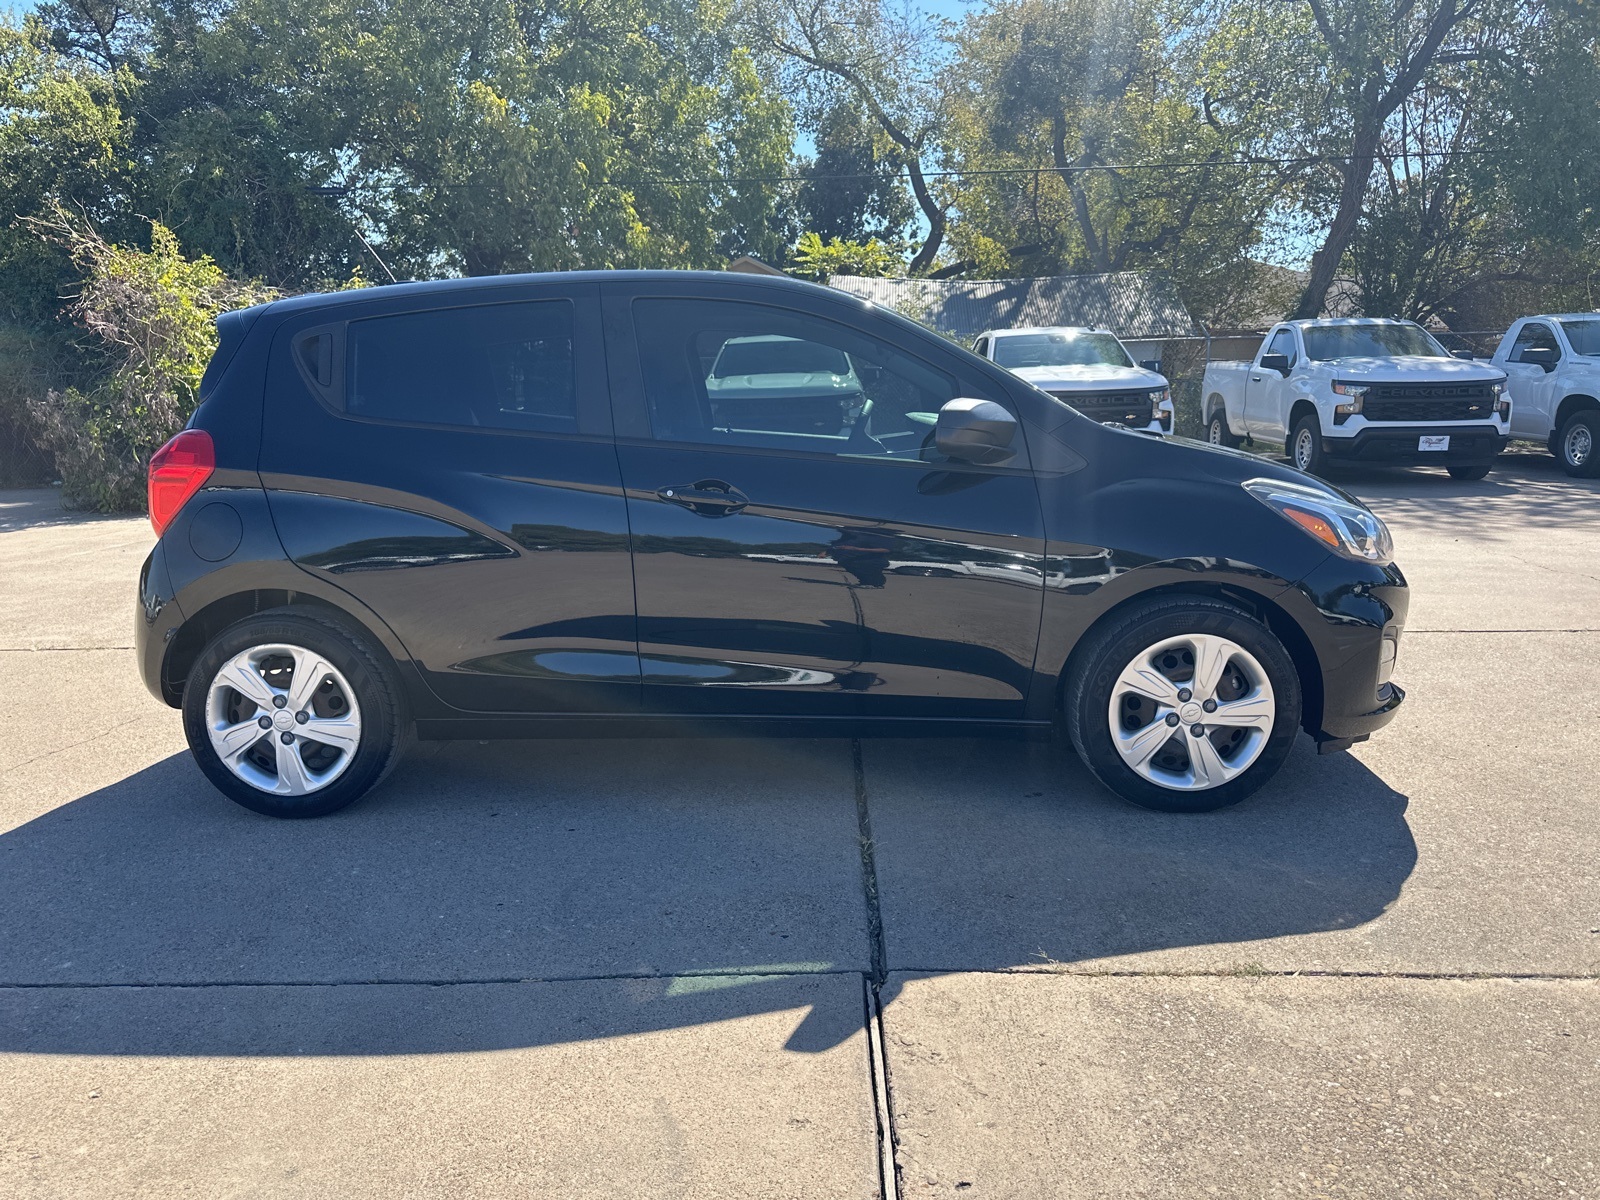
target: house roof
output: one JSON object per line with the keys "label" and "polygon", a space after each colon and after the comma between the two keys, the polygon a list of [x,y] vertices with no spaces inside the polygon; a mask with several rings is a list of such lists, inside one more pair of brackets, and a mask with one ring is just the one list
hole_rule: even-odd
{"label": "house roof", "polygon": [[984,330],[1020,326],[1083,326],[1109,329],[1128,339],[1194,336],[1200,332],[1168,280],[1142,271],[1109,274],[1042,277],[1006,280],[952,280],[898,279],[837,275],[828,280],[831,286],[919,320],[942,333],[968,340]]}

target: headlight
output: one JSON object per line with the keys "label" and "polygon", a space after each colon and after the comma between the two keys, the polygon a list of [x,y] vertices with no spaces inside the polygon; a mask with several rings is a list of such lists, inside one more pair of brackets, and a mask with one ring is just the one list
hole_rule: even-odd
{"label": "headlight", "polygon": [[1359,414],[1362,410],[1365,396],[1369,390],[1368,385],[1336,381],[1331,384],[1332,392],[1348,398],[1345,402],[1337,403],[1334,409],[1334,424],[1342,424],[1350,415]]}
{"label": "headlight", "polygon": [[1246,491],[1331,550],[1353,560],[1383,565],[1393,561],[1392,538],[1385,524],[1371,511],[1313,487],[1256,477],[1242,484]]}
{"label": "headlight", "polygon": [[1511,401],[1506,380],[1491,384],[1491,392],[1493,397],[1495,412],[1501,421],[1509,421],[1511,410]]}
{"label": "headlight", "polygon": [[1170,404],[1171,393],[1169,388],[1151,390],[1148,395],[1151,406],[1151,420],[1162,424],[1164,428],[1168,427],[1170,419],[1163,405]]}

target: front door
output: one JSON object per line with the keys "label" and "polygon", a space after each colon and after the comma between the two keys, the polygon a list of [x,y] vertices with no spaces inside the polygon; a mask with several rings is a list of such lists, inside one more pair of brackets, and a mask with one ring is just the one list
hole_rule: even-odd
{"label": "front door", "polygon": [[1542,364],[1523,361],[1523,353],[1529,349],[1551,350],[1559,357],[1562,351],[1553,329],[1544,322],[1528,321],[1520,329],[1514,341],[1505,366],[1512,403],[1511,433],[1515,436],[1543,440],[1550,428],[1554,417],[1553,407],[1560,400],[1555,395],[1554,372],[1547,372]]}
{"label": "front door", "polygon": [[1287,438],[1291,431],[1280,426],[1288,414],[1287,393],[1290,389],[1287,377],[1277,370],[1259,366],[1261,357],[1270,353],[1283,354],[1288,360],[1291,371],[1299,359],[1293,330],[1287,327],[1279,329],[1263,347],[1250,367],[1246,388],[1245,426],[1250,435],[1270,439]]}
{"label": "front door", "polygon": [[961,394],[1010,402],[965,372],[959,358],[853,305],[816,301],[809,312],[769,289],[729,283],[716,298],[674,296],[672,285],[605,285],[606,329],[632,540],[645,711],[745,715],[1021,718],[1037,642],[1042,597],[1044,538],[1038,495],[1023,445],[1013,461],[992,469],[942,462],[930,445],[939,407]]}

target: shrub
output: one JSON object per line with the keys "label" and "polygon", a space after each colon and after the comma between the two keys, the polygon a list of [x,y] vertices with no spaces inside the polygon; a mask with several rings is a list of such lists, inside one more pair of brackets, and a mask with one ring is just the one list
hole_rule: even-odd
{"label": "shrub", "polygon": [[105,511],[141,511],[145,505],[144,478],[149,456],[184,425],[198,403],[198,385],[216,344],[215,318],[221,312],[271,299],[276,294],[258,284],[228,279],[209,256],[186,260],[172,231],[152,220],[150,250],[109,243],[85,220],[59,207],[50,218],[29,221],[39,234],[66,247],[83,277],[81,291],[70,303],[71,316],[98,341],[108,364],[91,385],[53,390],[29,404],[30,413],[55,457],[67,505]]}

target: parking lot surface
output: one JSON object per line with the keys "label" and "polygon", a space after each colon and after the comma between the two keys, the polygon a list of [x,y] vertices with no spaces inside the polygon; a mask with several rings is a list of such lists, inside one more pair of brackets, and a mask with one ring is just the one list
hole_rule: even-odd
{"label": "parking lot surface", "polygon": [[224,801],[189,762],[176,715],[147,696],[129,652],[134,578],[152,537],[145,521],[68,515],[50,491],[0,493],[0,1196],[748,1196],[1589,1196],[1600,1194],[1600,721],[1590,676],[1600,651],[1600,484],[1567,479],[1547,456],[1508,455],[1486,481],[1460,484],[1435,471],[1349,473],[1335,479],[1390,521],[1414,598],[1396,676],[1411,695],[1397,723],[1351,753],[1319,758],[1303,737],[1280,778],[1237,809],[1189,818],[1138,811],[1100,790],[1064,745],[956,740],[422,744],[368,801],[318,822],[273,822]]}

